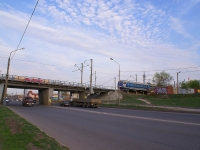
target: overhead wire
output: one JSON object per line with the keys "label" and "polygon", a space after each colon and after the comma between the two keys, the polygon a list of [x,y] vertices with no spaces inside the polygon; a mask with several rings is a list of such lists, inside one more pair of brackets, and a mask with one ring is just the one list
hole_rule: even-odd
{"label": "overhead wire", "polygon": [[[17,51],[25,34],[30,22],[35,11],[38,4],[39,0],[38,0],[35,6],[30,18],[26,27],[20,40],[16,49]],[[15,51],[11,59],[12,60],[16,52],[16,51]]]}
{"label": "overhead wire", "polygon": [[110,79],[111,80],[104,82],[106,83],[99,84],[102,85],[103,85],[113,80],[115,80],[113,79],[117,77],[116,75],[114,78]]}

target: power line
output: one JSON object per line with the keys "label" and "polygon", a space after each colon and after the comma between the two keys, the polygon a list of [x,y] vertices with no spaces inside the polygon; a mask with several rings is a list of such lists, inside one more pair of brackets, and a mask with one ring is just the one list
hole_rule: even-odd
{"label": "power line", "polygon": [[195,68],[199,68],[200,66],[196,66],[198,67],[192,67],[182,68],[178,68],[174,69],[176,68],[172,69],[168,69],[158,70],[149,70],[145,71],[147,70],[143,71],[145,70],[141,71],[120,71],[123,72],[150,72],[157,71],[161,71],[174,70],[186,69]]}
{"label": "power line", "polygon": [[[42,63],[38,63],[24,60],[16,59],[13,60],[19,61],[26,62],[30,63],[43,65],[47,66],[51,66],[58,67],[60,65],[54,65]],[[0,56],[1,58],[5,58],[6,59],[8,57],[4,57]],[[66,67],[65,68],[73,69],[74,68]]]}
{"label": "power line", "polygon": [[[31,20],[36,8],[38,4],[39,0],[38,0],[33,11],[31,16],[29,20],[27,25],[23,34],[17,47],[16,50],[18,49],[24,36],[27,29]],[[15,51],[11,59],[11,61],[14,56],[16,52],[17,51]]]}
{"label": "power line", "polygon": [[[105,83],[99,85],[103,85],[113,80],[115,78],[110,79],[110,80],[105,82]],[[118,77],[117,75],[116,77]]]}

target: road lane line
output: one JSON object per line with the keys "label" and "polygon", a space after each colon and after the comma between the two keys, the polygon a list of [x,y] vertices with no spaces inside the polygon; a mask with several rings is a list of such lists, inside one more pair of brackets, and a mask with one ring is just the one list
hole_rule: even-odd
{"label": "road lane line", "polygon": [[77,111],[88,112],[92,113],[101,114],[113,116],[128,118],[137,119],[145,120],[158,121],[162,122],[175,123],[181,124],[190,125],[200,126],[200,124],[196,123],[187,122],[177,121],[170,120],[160,119],[153,118],[141,117],[135,116],[125,115],[119,114],[109,113],[96,111],[86,110],[74,108],[71,108],[67,107],[69,108],[64,107],[54,106],[45,106],[48,107],[52,107],[56,108],[54,107],[65,109],[69,109]]}

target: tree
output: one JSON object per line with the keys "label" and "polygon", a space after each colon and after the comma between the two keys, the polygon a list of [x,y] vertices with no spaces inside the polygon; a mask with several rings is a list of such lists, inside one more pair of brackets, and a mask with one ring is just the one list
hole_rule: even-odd
{"label": "tree", "polygon": [[200,89],[200,81],[198,80],[191,80],[187,82],[183,82],[181,85],[182,88],[193,88]]}
{"label": "tree", "polygon": [[153,80],[154,84],[156,84],[158,86],[165,86],[169,85],[169,84],[173,79],[173,78],[170,74],[165,72],[166,71],[163,71],[159,73],[156,72],[154,75]]}

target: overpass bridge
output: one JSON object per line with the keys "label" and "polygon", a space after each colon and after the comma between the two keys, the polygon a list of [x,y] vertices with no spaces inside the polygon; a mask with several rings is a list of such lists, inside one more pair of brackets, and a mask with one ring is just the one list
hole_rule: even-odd
{"label": "overpass bridge", "polygon": [[[33,77],[24,76],[10,75],[9,74],[8,81],[8,88],[28,89],[33,89],[38,90],[39,100],[39,104],[44,105],[51,105],[51,103],[49,100],[52,95],[53,95],[53,91],[69,91],[71,95],[71,93],[78,93],[79,95],[79,99],[85,99],[89,93],[90,85],[88,84],[82,84],[74,82],[63,81],[57,80],[45,79]],[[94,93],[99,93],[102,95],[104,95],[111,91],[114,91],[113,87],[100,86],[96,85],[98,86],[92,86]],[[6,75],[4,74],[3,73],[0,77],[0,100],[4,99],[3,98],[4,88],[6,79]]]}

